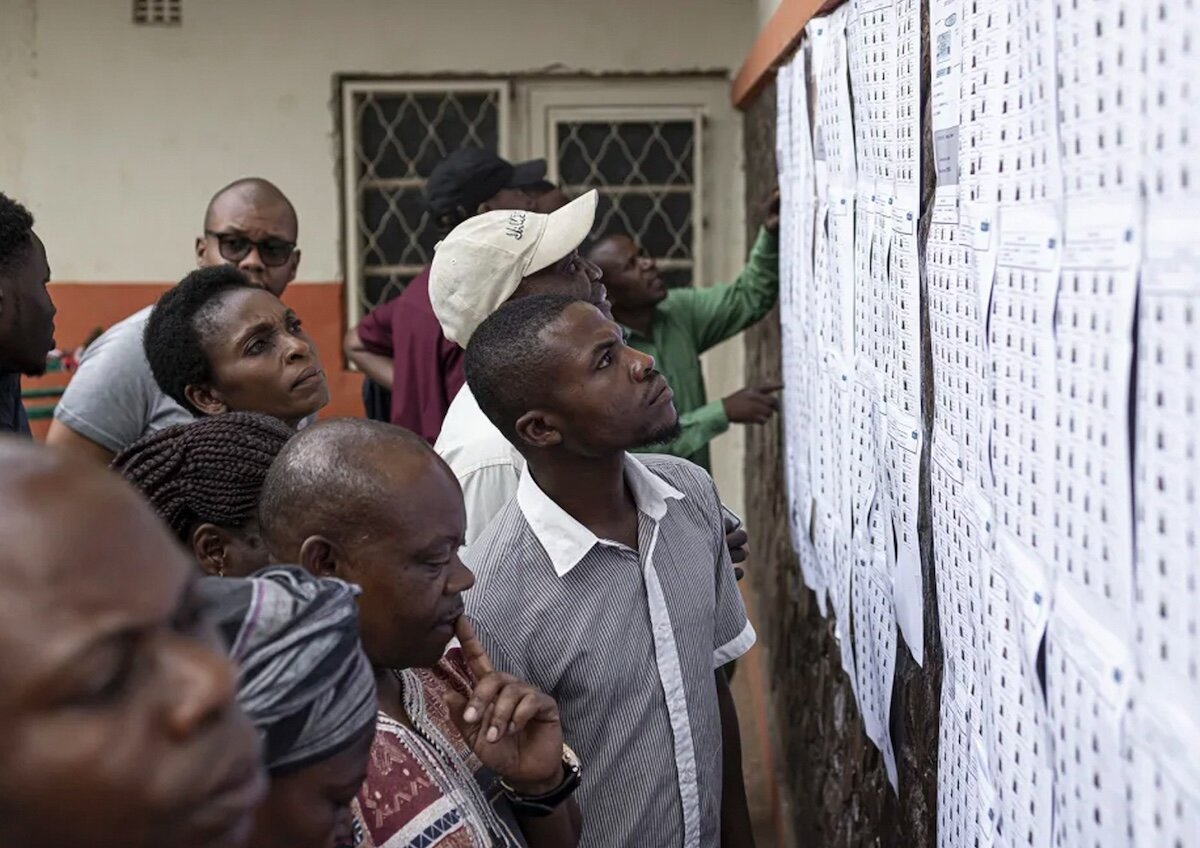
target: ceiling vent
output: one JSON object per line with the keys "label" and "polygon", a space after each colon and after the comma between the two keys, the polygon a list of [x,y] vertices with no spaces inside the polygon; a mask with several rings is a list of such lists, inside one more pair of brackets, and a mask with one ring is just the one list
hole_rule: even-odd
{"label": "ceiling vent", "polygon": [[178,26],[182,24],[182,0],[133,0],[133,21],[135,25],[152,26]]}

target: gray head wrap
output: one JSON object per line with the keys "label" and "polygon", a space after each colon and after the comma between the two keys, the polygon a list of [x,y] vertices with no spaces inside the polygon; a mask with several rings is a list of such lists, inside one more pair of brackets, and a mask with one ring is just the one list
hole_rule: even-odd
{"label": "gray head wrap", "polygon": [[201,596],[212,613],[239,671],[237,701],[262,735],[266,768],[274,775],[329,758],[355,740],[373,724],[377,708],[374,674],[359,641],[356,601],[358,589],[336,579],[316,579],[300,568],[287,566],[267,568],[248,578],[204,578],[200,585]]}

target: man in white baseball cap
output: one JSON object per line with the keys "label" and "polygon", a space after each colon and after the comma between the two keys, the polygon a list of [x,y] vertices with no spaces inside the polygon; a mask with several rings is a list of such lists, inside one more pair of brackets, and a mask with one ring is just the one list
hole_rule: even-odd
{"label": "man in white baseball cap", "polygon": [[[541,294],[571,295],[590,302],[611,315],[599,268],[579,255],[578,248],[590,234],[595,218],[597,194],[593,189],[550,215],[521,210],[486,212],[461,223],[435,249],[429,284],[430,300],[446,338],[466,348],[475,329],[504,303],[517,298]],[[467,544],[471,543],[514,494],[525,461],[481,411],[468,386],[463,386],[450,406],[434,449],[448,463],[462,487],[467,516]]]}

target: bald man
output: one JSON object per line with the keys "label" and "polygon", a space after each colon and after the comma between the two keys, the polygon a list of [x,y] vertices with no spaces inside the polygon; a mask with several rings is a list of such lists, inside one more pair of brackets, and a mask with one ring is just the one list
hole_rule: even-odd
{"label": "bald man", "polygon": [[234,704],[235,673],[196,597],[196,570],[149,506],[119,478],[87,462],[5,436],[0,449],[0,586],[0,805],[0,845],[45,848],[237,848],[245,843],[266,787],[255,730]]}
{"label": "bald man", "polygon": [[[143,332],[152,308],[147,307],[113,326],[87,348],[78,369],[57,407],[47,440],[53,446],[72,450],[107,464],[118,452],[151,432],[193,420],[193,415],[161,391],[152,375],[143,350]],[[300,258],[297,215],[291,202],[275,185],[261,178],[244,178],[220,189],[209,202],[204,219],[203,234],[196,238],[195,249],[198,268],[229,264],[237,267],[254,283],[280,296],[295,276]]]}
{"label": "bald man", "polygon": [[[375,670],[381,716],[366,779],[357,799],[370,846],[427,844],[413,834],[434,833],[436,844],[494,845],[498,848],[569,848],[577,843],[576,809],[570,798],[579,783],[579,764],[564,744],[554,701],[511,675],[497,674],[460,617],[473,577],[459,558],[467,526],[461,491],[451,470],[420,437],[399,427],[375,421],[336,419],[311,426],[288,442],[274,461],[262,489],[260,523],[264,541],[276,561],[297,562],[317,576],[339,578],[362,588],[358,603],[363,647]],[[480,722],[491,716],[497,725],[482,736]],[[510,724],[501,714],[521,703]],[[461,646],[449,645],[456,632]]]}

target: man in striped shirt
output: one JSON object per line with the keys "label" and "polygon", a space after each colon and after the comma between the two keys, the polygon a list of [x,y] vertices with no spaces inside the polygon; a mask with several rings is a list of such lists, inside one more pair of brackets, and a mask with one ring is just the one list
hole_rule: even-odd
{"label": "man in striped shirt", "polygon": [[752,845],[741,766],[736,714],[721,667],[747,651],[756,640],[737,587],[725,540],[719,499],[711,478],[695,464],[668,456],[633,457],[626,451],[672,437],[679,429],[672,393],[652,358],[626,345],[621,328],[589,303],[558,296],[539,296],[508,302],[477,328],[466,351],[466,379],[481,409],[526,459],[517,493],[465,556],[478,581],[465,604],[496,667],[528,680],[559,701],[566,741],[589,763],[578,797],[583,816],[582,847],[690,848]]}

